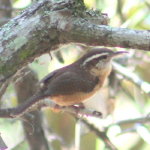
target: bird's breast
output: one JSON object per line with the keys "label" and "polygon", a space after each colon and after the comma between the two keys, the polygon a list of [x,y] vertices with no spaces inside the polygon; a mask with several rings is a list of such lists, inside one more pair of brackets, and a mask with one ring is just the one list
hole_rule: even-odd
{"label": "bird's breast", "polygon": [[56,102],[58,105],[64,106],[68,106],[81,103],[82,102],[93,96],[101,87],[101,84],[97,84],[92,91],[88,92],[75,92],[74,94],[62,95],[52,96],[49,98]]}

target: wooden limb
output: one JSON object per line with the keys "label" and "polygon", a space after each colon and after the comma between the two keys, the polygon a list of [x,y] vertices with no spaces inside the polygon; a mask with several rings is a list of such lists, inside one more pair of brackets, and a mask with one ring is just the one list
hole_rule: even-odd
{"label": "wooden limb", "polygon": [[149,95],[150,95],[150,84],[144,81],[134,73],[128,69],[115,62],[113,62],[113,65],[116,72],[120,74],[124,77],[132,82],[136,85],[144,92]]}
{"label": "wooden limb", "polygon": [[[34,58],[53,49],[55,49],[61,44],[66,44],[71,42],[76,43],[80,43],[89,45],[94,46],[98,45],[101,46],[122,47],[127,48],[131,48],[145,50],[150,51],[150,32],[148,31],[126,29],[107,26],[108,20],[107,15],[102,14],[97,11],[87,11],[85,8],[82,0],[61,0],[57,1],[47,0],[37,2],[30,7],[25,10],[22,14],[9,21],[9,23],[0,29],[0,84],[6,80],[14,74],[21,67],[29,62],[32,62]],[[80,3],[80,5],[77,4]]]}
{"label": "wooden limb", "polygon": [[0,134],[0,150],[6,150],[8,148],[2,138]]}
{"label": "wooden limb", "polygon": [[[57,109],[57,110],[66,112],[81,116],[86,117],[91,116],[96,117],[100,117],[101,119],[102,115],[101,113],[96,111],[92,109],[82,108],[78,107],[74,107],[70,106],[66,107],[60,106],[55,103],[52,101],[48,99],[37,100],[36,98],[34,99],[34,96],[37,97],[34,94],[33,97],[32,97],[28,100],[19,106],[14,108],[6,108],[0,109],[0,118],[17,118],[22,116],[27,113],[32,112],[30,111],[36,110],[40,108],[40,109],[44,107],[48,107],[52,109]],[[33,99],[36,101],[34,103]]]}
{"label": "wooden limb", "polygon": [[118,126],[126,125],[130,125],[128,124],[132,125],[131,124],[141,123],[145,124],[143,123],[149,123],[150,121],[150,115],[148,114],[147,116],[136,118],[131,119],[121,120],[110,125],[108,127],[115,125],[120,125]]}
{"label": "wooden limb", "polygon": [[0,88],[0,100],[1,100],[3,95],[5,92],[9,84],[9,80],[8,79],[5,83],[4,82]]}
{"label": "wooden limb", "polygon": [[117,149],[112,143],[107,135],[105,131],[101,131],[95,127],[94,126],[94,125],[89,123],[87,120],[83,119],[80,120],[93,132],[102,140],[103,140],[106,146],[109,150],[117,150]]}
{"label": "wooden limb", "polygon": [[[26,138],[29,144],[30,150],[50,150],[49,147],[48,142],[44,134],[44,131],[42,125],[42,119],[41,112],[37,111],[34,111],[29,114],[31,115],[25,115],[23,116],[23,120],[27,120],[22,122],[26,136]],[[20,80],[18,80],[14,83],[15,89],[17,94],[18,102],[20,105],[27,99],[34,94],[34,93],[37,89],[37,83],[38,81],[37,76],[32,70],[28,68],[23,68],[25,69],[21,70],[25,75],[21,77],[20,75]],[[32,125],[33,129],[32,129],[33,131],[30,130],[30,125]],[[27,71],[27,75],[26,73]]]}
{"label": "wooden limb", "polygon": [[[9,0],[0,0],[0,26],[8,22],[8,21],[11,17],[12,13],[12,8],[11,1]],[[9,9],[4,9],[6,8],[11,8]]]}

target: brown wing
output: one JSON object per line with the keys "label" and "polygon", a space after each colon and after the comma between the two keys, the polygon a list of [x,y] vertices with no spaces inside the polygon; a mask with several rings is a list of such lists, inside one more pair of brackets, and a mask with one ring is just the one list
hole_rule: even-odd
{"label": "brown wing", "polygon": [[[58,95],[71,94],[77,92],[90,92],[95,86],[98,81],[98,79],[96,78],[91,80],[87,79],[87,77],[82,74],[83,75],[80,75],[74,72],[65,72],[59,76],[55,77],[57,78],[53,78],[53,74],[50,78],[51,78],[51,82],[49,83],[46,91],[45,92],[46,95],[52,95],[50,96]],[[44,80],[45,81],[48,79]]]}
{"label": "brown wing", "polygon": [[57,71],[57,70],[54,71],[45,76],[40,82],[40,84],[48,84],[55,75],[56,75]]}

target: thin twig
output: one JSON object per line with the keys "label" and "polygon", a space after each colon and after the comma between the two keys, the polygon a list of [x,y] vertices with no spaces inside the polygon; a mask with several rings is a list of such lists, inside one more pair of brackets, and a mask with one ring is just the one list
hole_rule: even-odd
{"label": "thin twig", "polygon": [[7,88],[9,84],[9,80],[10,82],[9,78],[5,83],[4,82],[0,88],[0,101]]}
{"label": "thin twig", "polygon": [[150,4],[145,0],[144,2],[146,6],[150,9]]}
{"label": "thin twig", "polygon": [[8,148],[3,139],[0,134],[0,150],[6,150]]}
{"label": "thin twig", "polygon": [[120,74],[125,77],[125,78],[129,80],[139,87],[142,91],[149,95],[150,95],[150,84],[144,81],[139,77],[131,71],[128,69],[115,62],[113,62],[114,69]]}
{"label": "thin twig", "polygon": [[[56,103],[48,99],[39,100],[30,105],[28,104],[31,103],[30,98],[28,101],[22,104],[17,107],[13,108],[4,108],[0,109],[0,117],[3,118],[16,118],[21,117],[26,113],[28,113],[39,108],[48,107],[52,109],[57,109],[59,111],[63,111],[73,114],[81,116],[90,116],[101,117],[101,113],[91,109],[89,109],[78,107],[75,106],[75,107],[70,106],[66,107],[61,106],[57,105],[56,104]],[[25,107],[28,106],[30,107]]]}
{"label": "thin twig", "polygon": [[106,145],[107,148],[111,150],[117,150],[117,149],[112,143],[109,139],[108,136],[107,136],[105,131],[101,131],[94,126],[94,125],[89,123],[87,120],[83,119],[80,120],[85,124],[86,124],[87,127],[92,131],[102,140],[103,140]]}
{"label": "thin twig", "polygon": [[131,119],[122,120],[114,123],[108,126],[107,128],[111,127],[109,126],[117,125],[122,126],[120,125],[131,124],[142,123],[146,123],[150,122],[150,115],[149,114],[146,116],[137,118]]}
{"label": "thin twig", "polygon": [[123,9],[123,1],[121,0],[117,0],[117,11],[120,17],[122,23],[126,21],[124,20],[126,20],[124,15],[122,11]]}

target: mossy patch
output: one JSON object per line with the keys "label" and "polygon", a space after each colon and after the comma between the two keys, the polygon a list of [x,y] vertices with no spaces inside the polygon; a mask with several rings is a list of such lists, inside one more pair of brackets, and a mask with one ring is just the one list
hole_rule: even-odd
{"label": "mossy patch", "polygon": [[26,59],[33,54],[33,51],[31,50],[23,50],[25,51],[21,51],[19,54],[19,57],[17,57],[21,60],[25,60]]}

